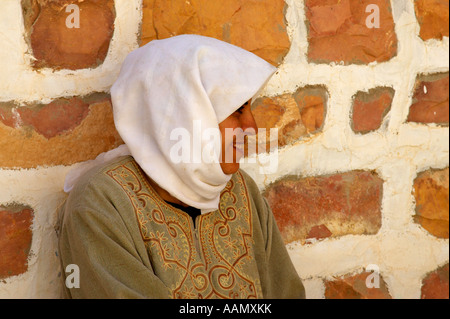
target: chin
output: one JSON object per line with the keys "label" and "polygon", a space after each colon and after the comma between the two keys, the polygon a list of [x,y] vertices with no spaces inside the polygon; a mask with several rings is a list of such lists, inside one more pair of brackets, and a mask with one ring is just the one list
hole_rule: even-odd
{"label": "chin", "polygon": [[230,175],[235,173],[239,170],[240,166],[239,162],[244,153],[240,148],[238,149],[232,145],[226,150],[231,153],[228,154],[233,154],[233,159],[228,159],[228,163],[227,161],[227,157],[226,156],[222,158],[222,163],[221,161],[220,165],[224,174]]}
{"label": "chin", "polygon": [[228,175],[236,173],[239,169],[240,166],[239,163],[222,163],[220,164],[223,172]]}

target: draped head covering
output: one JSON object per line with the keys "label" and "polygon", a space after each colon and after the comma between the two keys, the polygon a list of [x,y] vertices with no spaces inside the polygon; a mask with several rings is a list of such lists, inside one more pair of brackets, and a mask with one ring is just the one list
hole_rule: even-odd
{"label": "draped head covering", "polygon": [[[155,40],[129,54],[124,61],[118,78],[111,89],[115,125],[125,145],[101,157],[105,159],[130,153],[146,174],[162,188],[187,205],[200,209],[203,213],[217,209],[221,192],[232,175],[224,174],[218,161],[195,160],[195,148],[204,150],[212,141],[201,133],[211,129],[219,129],[218,124],[225,119],[258,93],[276,69],[264,60],[249,52],[238,47],[216,39],[197,35],[182,35],[162,40]],[[181,133],[185,133],[190,140],[182,140],[183,150],[190,150],[187,161],[174,160],[174,149],[180,142]],[[68,176],[67,181],[73,180],[66,185],[68,191],[75,178]],[[220,145],[215,144],[214,150],[220,150]]]}

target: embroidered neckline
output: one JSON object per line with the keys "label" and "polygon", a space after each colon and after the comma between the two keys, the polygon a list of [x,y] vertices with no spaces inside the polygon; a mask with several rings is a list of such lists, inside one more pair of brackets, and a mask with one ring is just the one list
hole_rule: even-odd
{"label": "embroidered neckline", "polygon": [[153,273],[170,289],[173,298],[254,298],[263,297],[253,250],[253,222],[248,193],[242,174],[238,172],[230,181],[222,192],[219,209],[197,217],[195,226],[189,214],[166,203],[152,187],[135,161],[131,157],[128,161],[120,162],[106,173],[119,184],[127,194],[136,216],[140,232],[148,252]]}

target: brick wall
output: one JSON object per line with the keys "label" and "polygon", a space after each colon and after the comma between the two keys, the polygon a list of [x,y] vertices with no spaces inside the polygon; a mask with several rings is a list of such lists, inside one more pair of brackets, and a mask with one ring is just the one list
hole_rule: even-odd
{"label": "brick wall", "polygon": [[252,106],[259,127],[278,128],[278,153],[260,153],[260,159],[277,157],[277,172],[260,173],[258,165],[244,163],[243,168],[254,177],[271,206],[298,273],[305,282],[307,298],[448,298],[449,220],[449,128],[449,35],[448,0],[251,0],[201,0],[195,1],[173,0],[2,0],[0,4],[0,219],[0,298],[51,298],[60,296],[59,269],[55,234],[56,210],[65,198],[62,188],[65,174],[74,166],[123,143],[113,126],[109,90],[127,53],[151,40],[186,33],[195,33],[219,38],[251,51],[278,67],[278,71]]}

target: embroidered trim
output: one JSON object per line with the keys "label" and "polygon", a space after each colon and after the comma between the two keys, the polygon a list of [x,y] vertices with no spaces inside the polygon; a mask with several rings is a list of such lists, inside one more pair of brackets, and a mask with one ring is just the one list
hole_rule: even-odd
{"label": "embroidered trim", "polygon": [[134,160],[130,160],[106,172],[116,182],[120,185],[127,194],[139,224],[142,238],[145,242],[154,273],[171,289],[173,298],[261,298],[262,294],[257,267],[254,257],[252,236],[253,232],[251,207],[247,189],[241,172],[236,173],[222,192],[218,210],[197,217],[196,224],[199,226],[195,229],[192,219],[188,214],[165,203],[151,187],[140,168]]}

